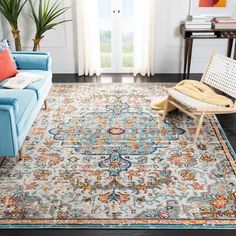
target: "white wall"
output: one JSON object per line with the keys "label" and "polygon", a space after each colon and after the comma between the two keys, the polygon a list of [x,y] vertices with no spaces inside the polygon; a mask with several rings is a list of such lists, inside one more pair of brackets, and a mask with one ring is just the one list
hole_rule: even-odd
{"label": "white wall", "polygon": [[[158,1],[157,16],[157,28],[156,55],[155,64],[157,73],[181,73],[183,65],[183,40],[180,35],[179,30],[180,22],[187,18],[189,9],[189,0],[155,0]],[[76,15],[75,8],[76,0],[64,0],[64,4],[67,6],[72,6],[71,10],[66,13],[65,19],[70,19],[73,21],[60,26],[54,30],[45,34],[45,39],[43,40],[41,49],[50,51],[53,58],[54,65],[53,69],[55,73],[77,73],[77,51],[78,51],[76,43]],[[227,40],[195,40],[194,44],[192,64],[192,72],[197,73],[202,72],[210,54],[215,49],[220,52],[226,53],[227,44]],[[29,24],[30,19],[26,8],[25,7],[23,16],[21,16],[20,21],[22,36],[22,43],[25,50],[31,50],[33,34],[34,29],[31,23]],[[2,19],[4,36],[11,39],[10,28],[6,22]],[[0,30],[0,38],[1,36],[1,28]]]}

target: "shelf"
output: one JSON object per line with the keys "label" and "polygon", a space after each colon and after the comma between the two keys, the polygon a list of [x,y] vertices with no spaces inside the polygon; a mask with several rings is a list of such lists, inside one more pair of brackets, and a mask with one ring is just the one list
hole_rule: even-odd
{"label": "shelf", "polygon": [[[215,38],[224,39],[235,39],[236,37],[236,28],[235,30],[229,29],[194,29],[186,29],[185,25],[183,24],[181,24],[180,31],[183,38],[188,39],[217,39]],[[193,36],[192,33],[194,32],[199,32],[197,33],[205,32],[203,33],[210,32],[214,32],[216,36],[217,37],[203,37]]]}

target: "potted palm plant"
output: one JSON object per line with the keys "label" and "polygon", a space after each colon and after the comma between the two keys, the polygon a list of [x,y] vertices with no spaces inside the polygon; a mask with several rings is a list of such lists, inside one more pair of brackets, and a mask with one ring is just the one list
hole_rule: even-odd
{"label": "potted palm plant", "polygon": [[29,1],[31,8],[32,15],[31,16],[35,23],[36,29],[36,31],[34,39],[33,38],[34,44],[33,51],[36,51],[40,49],[40,43],[43,38],[46,31],[53,29],[58,25],[68,21],[70,20],[55,21],[58,17],[64,14],[69,8],[70,7],[62,7],[60,2],[51,3],[51,0],[39,0],[38,3],[38,11],[36,14],[35,8],[32,2],[32,0],[29,0]]}
{"label": "potted palm plant", "polygon": [[2,14],[7,20],[11,26],[12,30],[13,37],[15,42],[15,48],[17,51],[21,51],[22,47],[21,48],[20,31],[18,27],[18,18],[27,0],[0,0],[0,11]]}

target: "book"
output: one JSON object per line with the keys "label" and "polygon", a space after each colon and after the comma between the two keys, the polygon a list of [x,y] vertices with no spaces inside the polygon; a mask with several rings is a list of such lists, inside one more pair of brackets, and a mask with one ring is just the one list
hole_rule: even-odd
{"label": "book", "polygon": [[185,21],[185,25],[186,29],[210,29],[212,28],[212,24],[211,21],[201,21],[203,22],[195,21]]}
{"label": "book", "polygon": [[216,32],[192,32],[192,35],[189,37],[194,38],[215,38],[218,36],[214,33]]}
{"label": "book", "polygon": [[192,35],[195,36],[215,36],[215,32],[192,32]]}
{"label": "book", "polygon": [[21,72],[16,75],[16,76],[9,79],[2,85],[4,88],[15,89],[23,89],[30,85],[31,84],[40,80],[44,77],[41,76],[36,74],[25,72]]}
{"label": "book", "polygon": [[185,25],[211,25],[211,22],[209,21],[200,21],[202,22],[196,21],[185,21]]}
{"label": "book", "polygon": [[214,30],[215,29],[219,29],[232,30],[236,30],[236,26],[228,25],[229,26],[223,25],[213,25]]}
{"label": "book", "polygon": [[236,29],[236,19],[229,17],[216,17],[218,18],[214,18],[212,21],[213,28],[218,29]]}
{"label": "book", "polygon": [[192,35],[189,37],[194,38],[217,38],[217,35],[208,35],[210,36],[204,35],[200,35],[196,36]]}
{"label": "book", "polygon": [[218,29],[236,29],[236,22],[234,23],[219,23],[215,21],[212,21],[212,24],[213,28]]}
{"label": "book", "polygon": [[236,19],[229,17],[218,17],[214,18],[214,22],[215,21],[219,23],[236,23]]}
{"label": "book", "polygon": [[206,29],[204,30],[211,29],[212,29],[212,25],[185,25],[185,28],[188,29],[202,30],[203,28],[203,30]]}

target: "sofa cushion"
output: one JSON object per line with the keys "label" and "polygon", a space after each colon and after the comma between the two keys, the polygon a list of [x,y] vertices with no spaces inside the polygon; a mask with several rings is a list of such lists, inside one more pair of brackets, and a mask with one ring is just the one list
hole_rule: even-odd
{"label": "sofa cushion", "polygon": [[0,41],[0,52],[1,54],[4,50],[8,49],[9,51],[10,56],[13,63],[16,67],[17,68],[13,55],[11,50],[9,41],[6,39],[4,39]]}
{"label": "sofa cushion", "polygon": [[18,135],[22,130],[27,122],[29,116],[34,109],[34,108],[37,104],[37,96],[35,91],[31,90],[23,89],[25,90],[5,89],[1,89],[0,92],[0,96],[2,97],[6,97],[10,98],[17,99],[18,103],[18,112],[15,113],[16,127]]}
{"label": "sofa cushion", "polygon": [[12,60],[11,53],[9,49],[5,49],[4,51],[0,52],[0,81],[2,81],[10,77],[12,77],[16,75],[17,71],[16,65],[15,64]]}
{"label": "sofa cushion", "polygon": [[[36,92],[38,100],[44,96],[45,92],[48,92],[48,88],[51,87],[52,81],[52,73],[48,71],[32,70],[22,70],[18,72],[24,72],[33,73],[39,75],[43,77],[44,78],[36,82],[29,85],[26,89],[34,90]],[[2,84],[3,85],[6,80],[4,82],[0,83],[0,90],[1,92],[1,89],[5,89],[5,88],[1,86]]]}
{"label": "sofa cushion", "polygon": [[[52,81],[52,76],[51,72],[47,71],[33,70],[25,70],[24,72],[34,73],[35,74],[39,75],[43,77],[44,78],[36,82],[29,85],[26,89],[34,90],[36,92],[38,100],[43,97],[45,92],[48,91],[47,87],[51,87]],[[21,72],[23,72],[22,70]]]}

